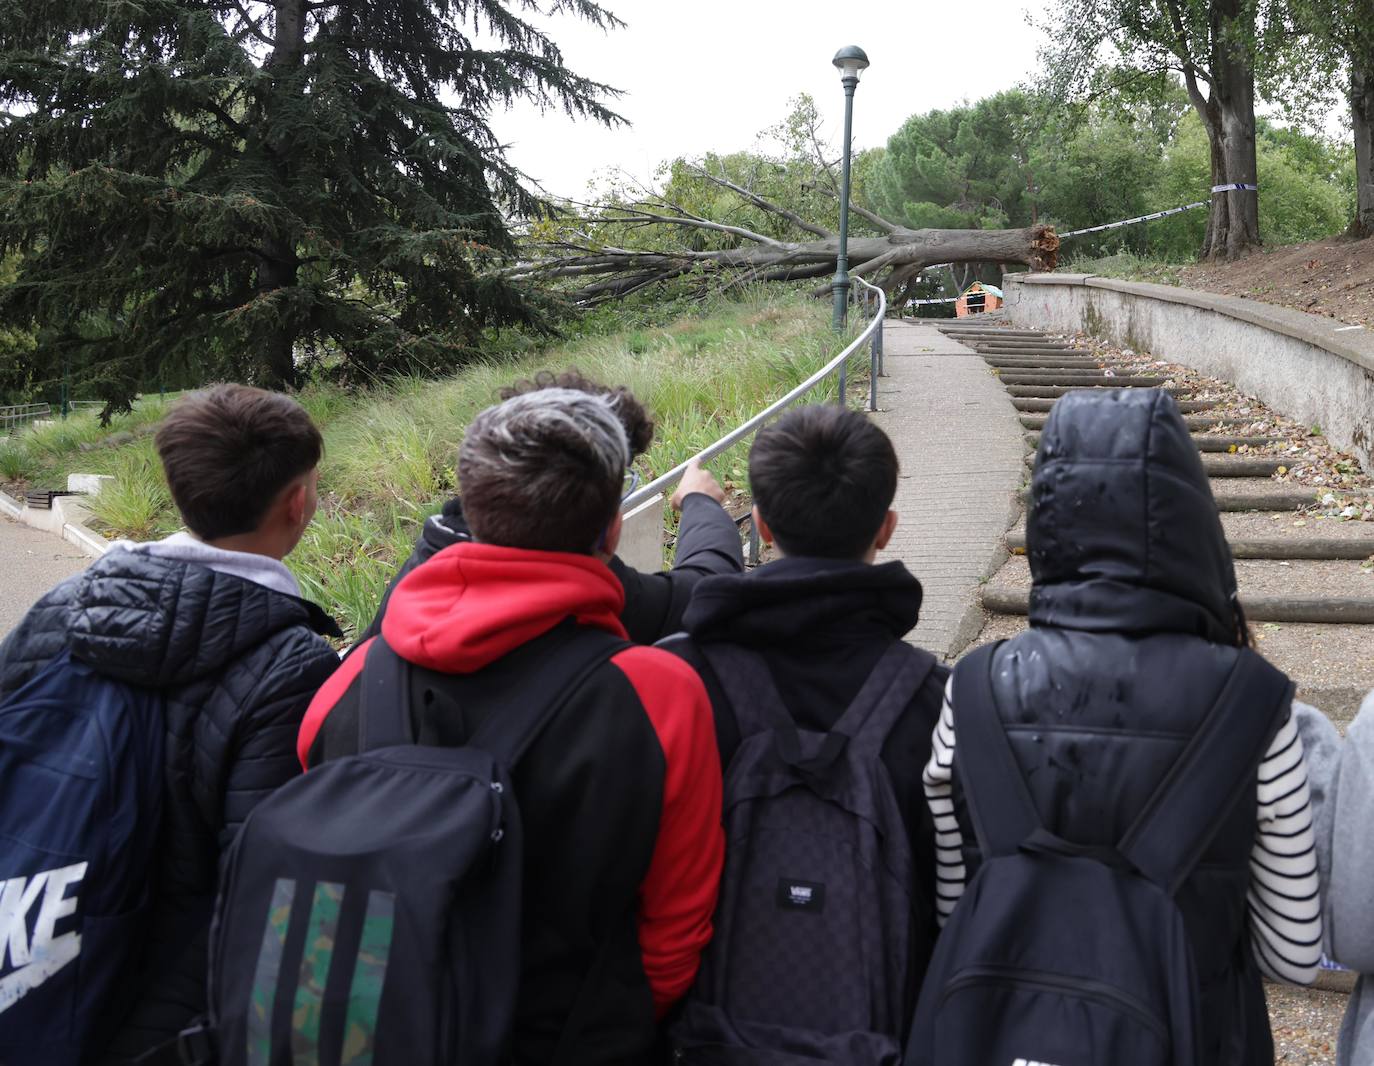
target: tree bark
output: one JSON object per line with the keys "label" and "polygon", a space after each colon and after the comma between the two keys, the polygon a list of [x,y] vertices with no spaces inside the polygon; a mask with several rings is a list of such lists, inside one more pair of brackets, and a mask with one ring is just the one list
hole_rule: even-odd
{"label": "tree bark", "polygon": [[[265,375],[262,385],[272,388],[292,388],[300,384],[293,353],[300,326],[283,292],[295,288],[298,280],[299,261],[293,241],[286,235],[270,234],[262,242],[266,256],[258,276],[259,297],[273,299],[280,305],[275,310],[275,323],[264,338],[263,360]],[[290,162],[291,146],[276,120],[281,111],[282,81],[299,69],[303,61],[305,46],[307,0],[278,0],[275,7],[274,48],[263,66],[271,76],[270,94],[264,109],[266,132],[264,144],[269,160],[279,182],[284,189],[291,179]]]}
{"label": "tree bark", "polygon": [[1351,236],[1362,238],[1374,235],[1374,69],[1362,69],[1352,62],[1350,99],[1356,162],[1357,203],[1355,216],[1348,231]]}
{"label": "tree bark", "polygon": [[[1246,39],[1254,32],[1254,13],[1245,6],[1245,0],[1212,0],[1212,54],[1209,96],[1200,111],[1209,136],[1212,185],[1242,183],[1257,185],[1257,163],[1254,74],[1246,49],[1232,40],[1236,35]],[[1260,245],[1258,206],[1258,192],[1233,190],[1212,194],[1208,228],[1201,257],[1210,260],[1232,260],[1241,257]]]}
{"label": "tree bark", "polygon": [[[839,240],[833,236],[814,241],[789,243],[774,241],[718,251],[645,251],[615,248],[564,249],[579,253],[527,263],[509,273],[512,277],[529,279],[588,278],[590,282],[572,295],[576,301],[589,302],[622,296],[654,283],[695,270],[707,275],[736,275],[742,278],[773,281],[817,278],[834,272]],[[1025,262],[1035,271],[1053,270],[1057,263],[1058,238],[1052,227],[1041,225],[1020,229],[998,230],[914,230],[893,226],[891,234],[850,238],[847,248],[851,275],[862,277],[894,294],[915,282],[922,267],[949,262]]]}

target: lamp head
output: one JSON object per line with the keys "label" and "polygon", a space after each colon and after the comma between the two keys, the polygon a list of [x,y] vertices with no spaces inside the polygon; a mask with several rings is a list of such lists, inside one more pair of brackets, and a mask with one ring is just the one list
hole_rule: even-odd
{"label": "lamp head", "polygon": [[869,66],[869,61],[864,51],[857,46],[851,45],[840,49],[835,55],[832,62],[841,72],[842,80],[853,78],[857,81],[861,75],[862,71]]}

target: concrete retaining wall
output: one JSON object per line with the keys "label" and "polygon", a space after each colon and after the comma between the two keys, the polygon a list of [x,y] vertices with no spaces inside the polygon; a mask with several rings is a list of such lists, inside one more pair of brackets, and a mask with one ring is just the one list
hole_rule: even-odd
{"label": "concrete retaining wall", "polygon": [[1253,301],[1175,287],[1072,274],[1017,274],[1004,277],[1007,315],[1018,326],[1064,331],[1083,331],[1118,345],[1144,351],[1230,382],[1290,418],[1320,429],[1335,445],[1356,455],[1367,472],[1374,473],[1374,337],[1370,330],[1349,327],[1337,321]]}
{"label": "concrete retaining wall", "polygon": [[[88,527],[89,510],[83,498],[75,496],[56,497],[50,510],[31,508],[21,501],[13,499],[6,493],[0,491],[0,513],[30,526],[46,531],[67,541],[92,558],[100,558],[112,542]],[[101,484],[112,479],[95,475],[71,475],[68,483],[70,491],[85,491],[97,493]]]}

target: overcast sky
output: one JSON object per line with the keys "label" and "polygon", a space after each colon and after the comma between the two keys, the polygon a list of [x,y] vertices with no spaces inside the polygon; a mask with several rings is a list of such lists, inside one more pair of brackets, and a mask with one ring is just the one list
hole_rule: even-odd
{"label": "overcast sky", "polygon": [[510,159],[554,194],[579,197],[597,172],[618,167],[647,182],[660,162],[679,156],[750,148],[759,132],[786,117],[788,99],[809,91],[829,123],[832,144],[842,140],[843,90],[831,60],[837,48],[854,43],[863,48],[871,61],[855,96],[854,136],[857,148],[882,145],[910,114],[974,99],[1014,85],[1033,71],[1040,34],[1027,23],[1027,11],[1040,12],[1047,0],[983,0],[976,4],[934,4],[913,0],[602,0],[627,26],[607,34],[567,16],[544,22],[572,70],[615,86],[626,93],[615,107],[632,125],[613,131],[551,113],[520,109],[493,117],[496,132],[510,144]]}

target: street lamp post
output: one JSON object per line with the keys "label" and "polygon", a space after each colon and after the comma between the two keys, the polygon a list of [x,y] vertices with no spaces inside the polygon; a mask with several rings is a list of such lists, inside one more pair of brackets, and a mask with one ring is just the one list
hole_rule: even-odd
{"label": "street lamp post", "polygon": [[852,123],[852,110],[854,94],[862,71],[869,66],[869,60],[861,48],[851,45],[841,49],[834,55],[833,64],[840,70],[845,93],[845,111],[841,195],[840,231],[835,274],[832,286],[834,299],[832,323],[836,333],[845,330],[849,286],[847,247],[850,187]]}

